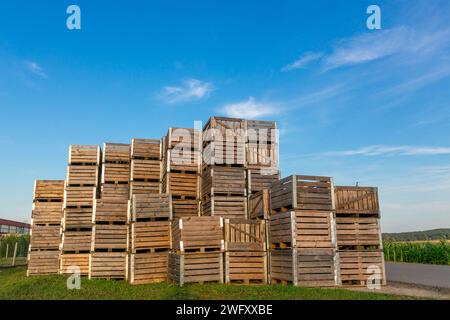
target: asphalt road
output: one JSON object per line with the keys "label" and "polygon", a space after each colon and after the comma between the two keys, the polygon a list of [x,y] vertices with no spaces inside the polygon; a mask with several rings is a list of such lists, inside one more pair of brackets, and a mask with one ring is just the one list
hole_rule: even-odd
{"label": "asphalt road", "polygon": [[385,262],[386,270],[386,276],[388,283],[391,281],[421,285],[442,288],[450,289],[450,266],[433,265],[427,264],[405,263],[401,263]]}

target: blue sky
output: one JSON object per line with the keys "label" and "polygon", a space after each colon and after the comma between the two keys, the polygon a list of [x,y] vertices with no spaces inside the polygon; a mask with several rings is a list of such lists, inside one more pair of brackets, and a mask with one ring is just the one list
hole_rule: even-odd
{"label": "blue sky", "polygon": [[[280,130],[282,175],[298,174],[333,175],[337,184],[379,186],[382,210],[382,229],[387,232],[417,230],[450,226],[450,5],[446,0],[410,1],[279,1],[21,1],[0,2],[0,153],[2,160],[0,171],[0,217],[21,220],[30,219],[33,179],[65,179],[68,144],[101,144],[105,142],[127,142],[133,137],[162,137],[169,126],[192,127],[194,120],[206,121],[210,115],[225,115],[277,120]],[[373,31],[366,29],[366,8],[372,4],[380,5],[382,12],[382,29]],[[66,27],[66,7],[75,3],[81,7],[81,30],[69,31]]]}

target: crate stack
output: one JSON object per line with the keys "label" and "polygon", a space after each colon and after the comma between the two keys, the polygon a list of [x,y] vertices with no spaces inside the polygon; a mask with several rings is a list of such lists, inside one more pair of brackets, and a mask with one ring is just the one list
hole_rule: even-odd
{"label": "crate stack", "polygon": [[94,203],[98,195],[98,190],[100,174],[101,150],[99,146],[77,145],[71,145],[69,149],[69,157],[64,196],[63,234],[61,244],[60,274],[70,274],[75,266],[79,269],[81,275],[89,275],[89,256],[91,248],[92,234],[92,220]]}
{"label": "crate stack", "polygon": [[203,129],[203,154],[201,198],[202,200],[202,215],[209,216],[220,216],[231,219],[247,219],[247,188],[245,162],[245,139],[244,120],[240,119],[219,117],[211,117]]}
{"label": "crate stack", "polygon": [[105,143],[103,150],[101,182],[101,192],[100,199],[95,199],[92,221],[92,236],[89,260],[89,278],[103,278],[126,279],[128,274],[129,221],[128,212],[128,200],[130,173],[130,145],[118,143]]}
{"label": "crate stack", "polygon": [[173,212],[173,216],[177,218],[195,216],[199,216],[200,210],[199,204],[200,192],[201,144],[201,134],[199,130],[186,128],[169,128],[167,134],[163,140],[162,186],[162,192],[171,194],[172,198]]}
{"label": "crate stack", "polygon": [[64,180],[36,180],[34,185],[31,226],[27,276],[34,275],[59,274],[60,245],[62,231],[61,224],[63,210],[64,190]]}
{"label": "crate stack", "polygon": [[337,241],[340,270],[340,284],[344,286],[366,286],[375,272],[379,272],[380,282],[383,286],[386,282],[380,223],[380,214],[377,188],[369,187],[336,186],[334,190],[334,198],[336,209],[336,225]]}
{"label": "crate stack", "polygon": [[129,278],[131,284],[156,283],[168,280],[168,266],[169,250],[171,246],[171,230],[172,208],[171,198],[170,194],[133,194],[129,207],[131,219],[130,275]]}
{"label": "crate stack", "polygon": [[285,283],[289,282],[299,286],[326,287],[336,285],[338,281],[336,251],[332,189],[332,179],[328,177],[294,175],[283,179],[273,184],[271,195],[272,214],[270,218],[271,268],[271,281]]}
{"label": "crate stack", "polygon": [[257,283],[259,284],[268,282],[268,265],[266,231],[266,221],[262,220],[248,221],[249,220],[233,221],[226,219],[224,232],[225,244],[225,283],[241,283],[248,284]]}
{"label": "crate stack", "polygon": [[187,217],[176,219],[172,222],[172,247],[169,256],[168,266],[169,270],[169,279],[181,285],[194,282],[200,283],[209,282],[223,283],[223,271],[224,233],[224,221],[222,217],[210,216],[202,216],[200,217]]}
{"label": "crate stack", "polygon": [[131,155],[130,196],[130,200],[134,194],[157,194],[161,192],[161,186],[162,166],[161,162],[162,158],[162,147],[161,140],[157,139],[132,139],[131,148]]}

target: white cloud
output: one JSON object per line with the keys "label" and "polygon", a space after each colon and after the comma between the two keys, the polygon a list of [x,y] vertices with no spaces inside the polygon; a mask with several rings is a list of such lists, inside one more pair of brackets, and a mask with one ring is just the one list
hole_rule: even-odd
{"label": "white cloud", "polygon": [[189,101],[200,100],[208,97],[213,90],[213,85],[210,83],[195,79],[190,79],[185,81],[184,81],[182,86],[167,86],[163,88],[160,95],[160,99],[167,103],[174,103],[185,102]]}
{"label": "white cloud", "polygon": [[296,60],[290,64],[287,65],[282,68],[282,71],[289,71],[306,67],[311,62],[319,60],[323,55],[323,53],[307,52],[306,52]]}
{"label": "white cloud", "polygon": [[34,74],[43,78],[47,78],[48,77],[47,74],[41,66],[37,63],[33,61],[25,61],[25,64],[28,70]]}
{"label": "white cloud", "polygon": [[352,150],[340,151],[327,152],[326,155],[331,156],[372,156],[395,155],[409,156],[412,155],[450,155],[450,147],[433,147],[401,146],[374,145]]}
{"label": "white cloud", "polygon": [[235,117],[252,118],[278,114],[279,110],[273,105],[268,103],[257,103],[254,97],[249,97],[246,101],[242,101],[237,103],[229,104],[223,107],[222,110],[227,116],[231,117]]}
{"label": "white cloud", "polygon": [[[440,48],[448,44],[449,42],[450,29],[442,30],[416,30],[403,26],[389,29],[357,35],[353,37],[339,40],[334,47],[330,54],[323,58],[323,62],[325,70],[329,70],[345,66],[360,64],[377,60],[394,55],[399,54],[403,55],[408,54],[424,54],[436,52]],[[402,56],[403,60],[406,57]]]}

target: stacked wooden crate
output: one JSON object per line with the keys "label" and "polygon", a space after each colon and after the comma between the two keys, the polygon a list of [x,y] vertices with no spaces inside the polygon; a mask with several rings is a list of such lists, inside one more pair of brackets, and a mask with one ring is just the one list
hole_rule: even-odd
{"label": "stacked wooden crate", "polygon": [[164,281],[168,280],[168,260],[171,241],[171,230],[172,208],[171,198],[170,194],[133,194],[129,207],[131,218],[131,235],[130,274],[129,279],[132,284],[152,283]]}
{"label": "stacked wooden crate", "polygon": [[69,161],[67,169],[67,173],[64,198],[63,234],[61,244],[61,248],[62,252],[60,264],[60,273],[65,274],[70,273],[73,267],[79,268],[81,275],[88,275],[89,271],[89,254],[91,249],[92,231],[92,223],[93,209],[98,190],[100,173],[101,151],[99,146],[71,145],[69,149]]}
{"label": "stacked wooden crate", "polygon": [[255,283],[267,283],[268,275],[266,229],[266,224],[265,220],[253,221],[244,220],[240,221],[226,219],[225,222],[225,283],[242,283],[246,284]]}
{"label": "stacked wooden crate", "polygon": [[335,286],[337,282],[337,268],[332,189],[332,179],[328,177],[294,175],[283,179],[273,184],[271,195],[272,216],[270,218],[270,241],[272,249],[270,261],[272,282],[289,282],[299,286]]}
{"label": "stacked wooden crate", "polygon": [[223,218],[202,216],[203,217],[188,217],[175,219],[172,224],[172,247],[169,256],[169,278],[173,281],[181,285],[188,283],[197,282],[201,283],[208,282],[216,282],[223,283],[224,223]]}
{"label": "stacked wooden crate", "polygon": [[201,194],[202,204],[202,215],[213,216],[220,216],[233,219],[247,219],[247,194],[245,160],[245,139],[244,120],[232,118],[215,117],[211,117],[203,129],[203,155],[202,178],[202,190]]}
{"label": "stacked wooden crate", "polygon": [[173,215],[176,218],[194,216],[199,216],[200,180],[201,156],[201,135],[199,130],[183,128],[169,128],[163,143],[162,188],[162,193],[170,193],[172,197]]}
{"label": "stacked wooden crate", "polygon": [[365,286],[372,281],[374,274],[378,273],[381,285],[386,283],[383,252],[380,225],[380,214],[377,188],[371,187],[360,187],[336,186],[334,192],[336,211],[336,225],[337,241],[340,270],[340,284],[346,286]]}
{"label": "stacked wooden crate", "polygon": [[62,229],[61,228],[61,222],[63,210],[64,190],[64,180],[36,180],[34,185],[30,239],[27,276],[34,275],[59,274],[60,245]]}
{"label": "stacked wooden crate", "polygon": [[129,221],[128,212],[128,200],[130,173],[130,144],[109,143],[105,143],[103,151],[102,168],[102,177],[101,181],[102,185],[100,199],[95,200],[92,220],[93,228],[89,260],[89,278],[103,278],[126,279],[128,274]]}
{"label": "stacked wooden crate", "polygon": [[278,131],[275,122],[271,121],[249,120],[244,121],[246,144],[246,163],[248,183],[248,194],[251,195],[260,191],[271,188],[272,183],[278,181],[280,177],[278,149]]}
{"label": "stacked wooden crate", "polygon": [[161,140],[157,139],[132,139],[131,148],[131,159],[130,192],[130,200],[134,194],[157,194],[161,192],[161,172],[162,168],[161,163],[161,159],[162,149]]}

